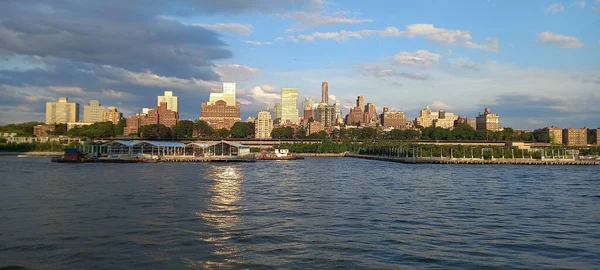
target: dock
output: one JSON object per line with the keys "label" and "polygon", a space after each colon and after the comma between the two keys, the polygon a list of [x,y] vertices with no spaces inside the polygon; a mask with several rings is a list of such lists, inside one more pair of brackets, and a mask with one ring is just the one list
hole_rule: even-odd
{"label": "dock", "polygon": [[201,156],[197,157],[193,156],[162,156],[157,162],[193,162],[197,163],[210,162],[256,162],[256,159],[254,155],[250,155],[241,157],[235,156]]}
{"label": "dock", "polygon": [[482,165],[563,165],[571,165],[590,166],[599,165],[598,161],[594,159],[585,160],[581,159],[541,159],[519,158],[511,159],[513,158],[497,158],[491,159],[469,158],[451,158],[447,157],[443,158],[437,157],[404,157],[386,156],[366,155],[348,153],[344,156],[348,157],[375,160],[411,164],[459,164]]}

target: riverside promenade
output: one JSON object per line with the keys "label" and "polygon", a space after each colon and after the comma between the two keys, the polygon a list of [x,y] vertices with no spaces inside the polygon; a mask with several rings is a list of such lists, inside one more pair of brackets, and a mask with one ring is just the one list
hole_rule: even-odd
{"label": "riverside promenade", "polygon": [[499,158],[489,159],[473,158],[427,157],[407,157],[387,156],[365,155],[348,153],[344,156],[348,157],[384,161],[411,164],[464,164],[481,165],[485,164],[524,165],[583,165],[592,166],[600,164],[597,160],[593,159],[588,160],[576,159],[547,159],[513,158]]}

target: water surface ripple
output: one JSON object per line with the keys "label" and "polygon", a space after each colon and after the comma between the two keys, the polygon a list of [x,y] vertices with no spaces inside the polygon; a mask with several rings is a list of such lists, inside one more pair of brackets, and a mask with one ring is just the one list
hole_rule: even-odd
{"label": "water surface ripple", "polygon": [[51,164],[47,158],[0,157],[0,266],[17,265],[33,269],[165,269],[220,269],[225,268],[298,269],[331,268],[358,269],[454,268],[469,269],[592,269],[600,266],[600,167],[410,165],[344,158],[308,158],[302,161],[278,162],[258,162],[254,164],[200,164],[178,163],[141,164]]}

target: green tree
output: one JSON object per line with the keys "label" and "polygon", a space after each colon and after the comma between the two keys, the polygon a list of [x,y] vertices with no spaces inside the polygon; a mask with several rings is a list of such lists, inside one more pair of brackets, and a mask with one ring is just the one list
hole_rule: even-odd
{"label": "green tree", "polygon": [[94,139],[95,138],[109,138],[115,136],[115,125],[111,122],[101,122],[86,126],[76,127],[69,130],[67,134],[72,137],[85,137]]}
{"label": "green tree", "polygon": [[366,127],[361,129],[361,134],[360,138],[363,139],[368,139],[375,140],[377,139],[378,131],[374,128],[370,127]]}
{"label": "green tree", "polygon": [[4,126],[0,126],[0,133],[16,133],[18,137],[19,136],[33,136],[33,131],[34,127],[43,123],[35,121],[31,121],[33,122],[28,122],[16,124],[9,124]]}
{"label": "green tree", "polygon": [[307,137],[307,132],[305,128],[301,128],[301,127],[296,130],[295,138],[298,139],[306,139]]}
{"label": "green tree", "polygon": [[125,135],[124,133],[124,129],[126,126],[126,120],[125,118],[121,118],[118,123],[115,127],[115,136],[120,136]]}
{"label": "green tree", "polygon": [[172,132],[174,137],[181,138],[192,138],[195,127],[195,123],[189,120],[180,120],[176,125],[172,127]]}
{"label": "green tree", "polygon": [[172,137],[172,133],[171,129],[161,124],[153,124],[151,125],[146,125],[141,127],[140,130],[142,137],[147,138],[168,138]]}
{"label": "green tree", "polygon": [[53,135],[58,135],[56,136],[65,135],[67,134],[67,124],[57,124],[53,133]]}
{"label": "green tree", "polygon": [[533,135],[535,142],[540,142],[549,143],[551,138],[550,137],[548,133],[541,129],[536,129],[535,131],[534,129]]}
{"label": "green tree", "polygon": [[229,134],[229,130],[225,129],[227,128],[222,128],[217,131],[217,134],[219,138],[227,138]]}
{"label": "green tree", "polygon": [[328,138],[329,136],[329,135],[325,130],[324,132],[323,130],[316,133],[310,134],[308,137],[308,139],[318,139],[323,140]]}
{"label": "green tree", "polygon": [[210,137],[214,135],[216,133],[215,132],[210,125],[206,122],[202,120],[197,120],[195,123],[195,129],[198,134],[199,137]]}
{"label": "green tree", "polygon": [[471,126],[464,124],[456,126],[451,132],[450,132],[454,138],[454,139],[459,140],[474,140],[476,136],[476,131]]}
{"label": "green tree", "polygon": [[290,127],[282,127],[278,128],[274,128],[271,134],[273,139],[293,139],[294,137],[294,130]]}
{"label": "green tree", "polygon": [[230,132],[232,138],[246,138],[250,137],[251,133],[250,126],[246,123],[240,122],[236,122],[231,129]]}

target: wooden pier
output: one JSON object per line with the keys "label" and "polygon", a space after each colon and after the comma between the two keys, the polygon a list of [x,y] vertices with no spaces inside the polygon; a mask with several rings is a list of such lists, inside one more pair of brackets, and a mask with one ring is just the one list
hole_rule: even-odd
{"label": "wooden pier", "polygon": [[490,159],[466,158],[423,158],[382,156],[366,155],[354,154],[348,153],[344,156],[348,157],[394,162],[409,164],[467,164],[480,165],[489,164],[520,165],[584,165],[591,166],[600,164],[597,160],[565,159],[543,159],[543,160],[524,158],[525,159],[517,158],[513,159],[499,158]]}

